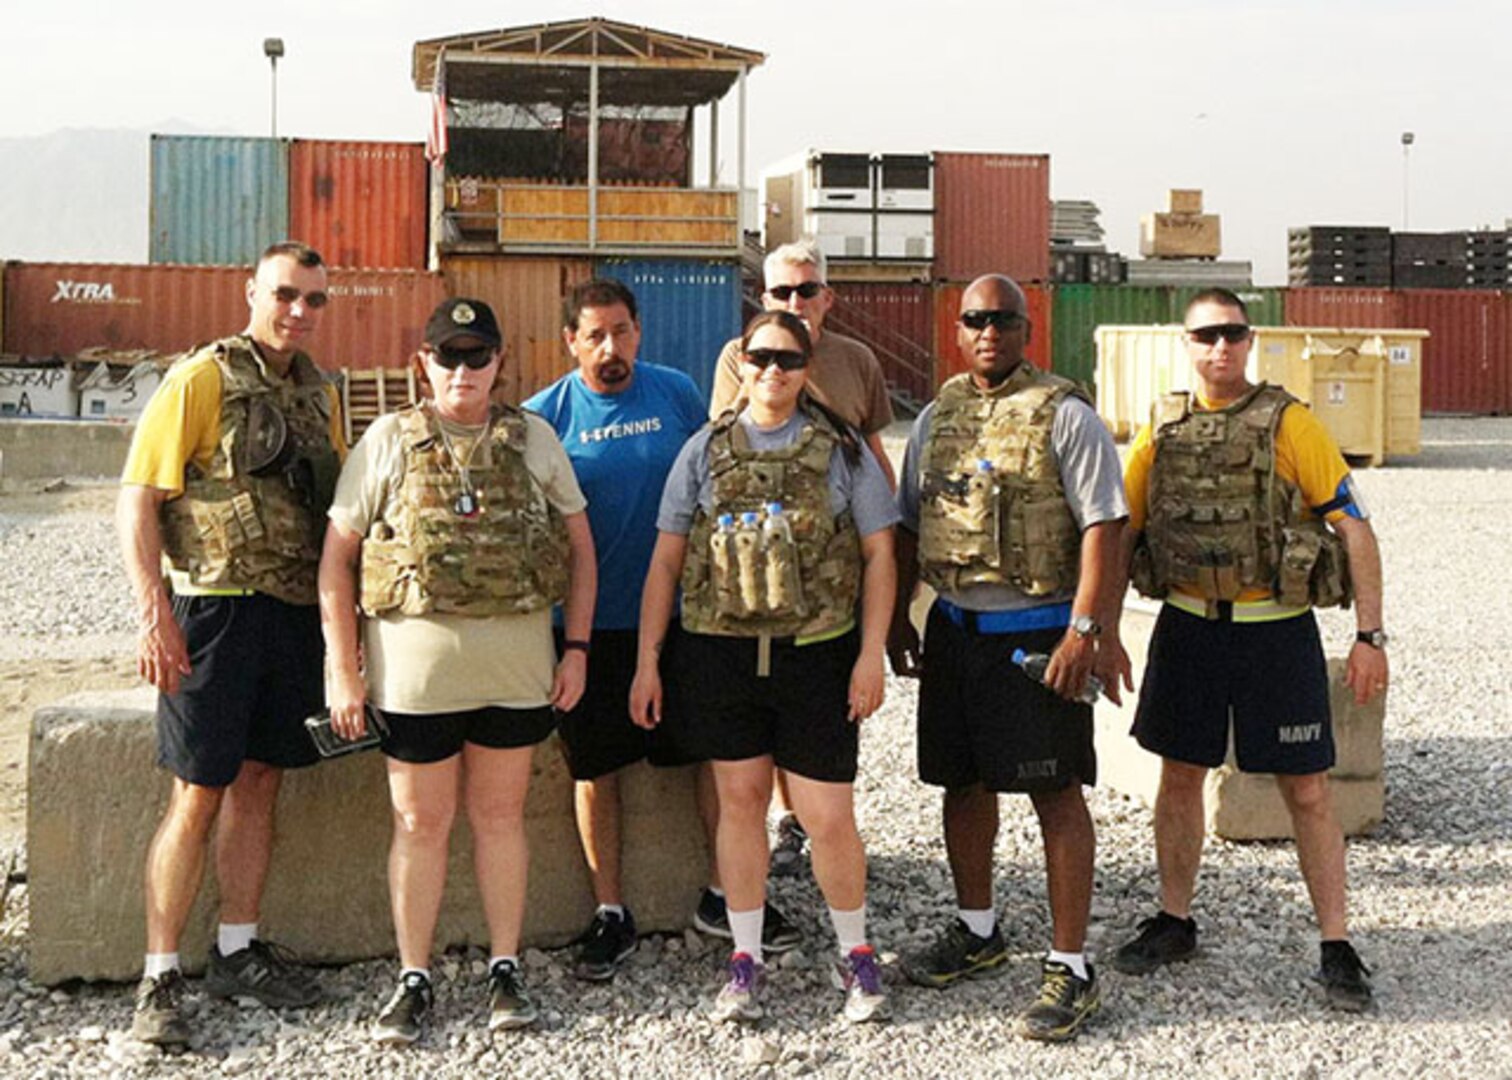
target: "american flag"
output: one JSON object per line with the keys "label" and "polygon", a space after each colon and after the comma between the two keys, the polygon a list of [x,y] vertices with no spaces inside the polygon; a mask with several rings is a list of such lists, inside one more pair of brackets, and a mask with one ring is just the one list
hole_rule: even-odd
{"label": "american flag", "polygon": [[443,163],[448,150],[447,105],[444,55],[444,51],[437,54],[431,100],[431,115],[426,144],[425,157],[438,169]]}

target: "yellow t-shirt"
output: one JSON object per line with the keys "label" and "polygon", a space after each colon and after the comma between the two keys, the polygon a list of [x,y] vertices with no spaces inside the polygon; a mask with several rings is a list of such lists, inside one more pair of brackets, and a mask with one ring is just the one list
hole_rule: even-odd
{"label": "yellow t-shirt", "polygon": [[[1335,499],[1340,483],[1349,475],[1349,468],[1332,437],[1309,409],[1299,403],[1286,407],[1277,430],[1275,447],[1277,476],[1299,488],[1308,507],[1321,506]],[[1153,433],[1148,423],[1140,431],[1131,445],[1125,463],[1124,484],[1130,510],[1130,529],[1143,530],[1147,515],[1148,483],[1154,457]],[[1240,603],[1269,600],[1273,596],[1268,589],[1253,587],[1243,591],[1238,598]],[[1194,393],[1194,407],[1198,410],[1211,410],[1211,404]],[[1325,520],[1334,521],[1346,515],[1343,510],[1334,510],[1325,515]]]}
{"label": "yellow t-shirt", "polygon": [[[212,356],[208,352],[172,367],[149,400],[137,423],[122,476],[123,483],[155,487],[175,498],[184,492],[185,468],[191,463],[207,471],[221,438],[222,375]],[[334,386],[325,387],[331,401],[330,438],[339,456],[345,459],[346,451],[339,396]]]}

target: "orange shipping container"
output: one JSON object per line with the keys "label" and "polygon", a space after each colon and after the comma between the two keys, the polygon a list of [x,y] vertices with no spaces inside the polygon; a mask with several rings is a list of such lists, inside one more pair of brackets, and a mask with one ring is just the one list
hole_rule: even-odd
{"label": "orange shipping container", "polygon": [[[959,284],[946,284],[935,287],[935,343],[937,359],[935,367],[937,383],[943,383],[946,379],[968,369],[959,354],[957,339],[960,304],[966,286]],[[1030,337],[1025,350],[1026,359],[1045,372],[1051,370],[1051,320],[1052,306],[1050,289],[1041,286],[1025,285],[1030,322]]]}
{"label": "orange shipping container", "polygon": [[338,267],[423,269],[425,265],[428,212],[427,166],[420,143],[363,142],[294,140],[289,159],[289,234],[320,250],[328,265]]}
{"label": "orange shipping container", "polygon": [[948,281],[967,282],[985,273],[1005,273],[1023,284],[1049,280],[1050,162],[1049,155],[935,152],[935,277]]}
{"label": "orange shipping container", "polygon": [[1399,313],[1400,294],[1381,288],[1352,288],[1298,287],[1286,291],[1284,303],[1286,325],[1309,327],[1372,328],[1407,328]]}

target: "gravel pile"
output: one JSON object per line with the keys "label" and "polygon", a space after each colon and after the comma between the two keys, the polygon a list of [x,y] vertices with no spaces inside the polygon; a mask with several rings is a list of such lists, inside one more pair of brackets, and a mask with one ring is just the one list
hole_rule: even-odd
{"label": "gravel pile", "polygon": [[[1361,1018],[1328,1013],[1310,976],[1317,959],[1310,909],[1290,844],[1209,844],[1197,900],[1203,953],[1172,971],[1136,980],[1102,967],[1104,1011],[1072,1046],[1026,1044],[1013,1033],[1013,1017],[1037,989],[1037,956],[1049,943],[1038,829],[1024,799],[1004,800],[997,894],[1014,959],[1003,976],[938,993],[905,986],[896,974],[896,955],[928,940],[953,902],[934,793],[913,779],[912,685],[893,681],[887,706],[865,729],[859,802],[871,863],[873,935],[894,977],[894,1024],[857,1030],[839,1020],[826,972],[831,950],[817,891],[808,877],[778,882],[775,899],[804,924],[810,943],[778,964],[767,997],[772,1015],[752,1032],[715,1027],[700,1014],[717,987],[723,952],[692,933],[648,941],[611,986],[594,988],[571,978],[566,953],[527,953],[527,974],[544,1010],[540,1030],[490,1039],[484,1031],[483,955],[475,951],[438,959],[438,1019],[424,1043],[406,1051],[378,1050],[365,1039],[366,1025],[392,984],[392,962],[363,963],[320,972],[332,1003],[285,1015],[205,1001],[191,1052],[171,1057],[129,1042],[129,990],[116,986],[36,988],[25,975],[26,887],[14,887],[0,923],[0,1075],[351,1075],[690,1076],[695,1075],[1221,1077],[1512,1076],[1512,718],[1503,680],[1509,635],[1507,535],[1512,534],[1512,420],[1426,422],[1424,453],[1407,465],[1357,474],[1382,534],[1394,681],[1387,723],[1388,819],[1373,838],[1350,843],[1352,921],[1357,945],[1375,974],[1379,1011]],[[65,625],[116,627],[126,615],[104,526],[73,520],[34,539],[35,527],[7,520],[0,527],[8,545],[36,543],[25,572],[6,559],[6,595],[45,584],[60,600],[4,615],[4,633],[59,637]],[[1091,951],[1106,956],[1157,903],[1148,808],[1133,800],[1098,789],[1090,795],[1100,841]],[[1324,635],[1335,653],[1353,636],[1351,616],[1328,615]],[[71,580],[47,554],[66,544],[87,555]]]}

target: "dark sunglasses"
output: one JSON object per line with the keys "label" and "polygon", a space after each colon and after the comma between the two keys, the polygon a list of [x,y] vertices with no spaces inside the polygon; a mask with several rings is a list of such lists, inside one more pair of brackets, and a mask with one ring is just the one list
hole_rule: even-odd
{"label": "dark sunglasses", "polygon": [[307,293],[302,293],[297,287],[290,285],[283,285],[272,288],[273,295],[280,304],[291,305],[302,300],[306,308],[317,309],[324,307],[328,302],[329,298],[327,293],[320,291],[314,291]]}
{"label": "dark sunglasses", "polygon": [[477,347],[461,349],[450,349],[443,347],[431,349],[432,357],[437,364],[447,370],[454,370],[460,365],[464,365],[471,370],[482,370],[493,360],[494,347],[487,345]]}
{"label": "dark sunglasses", "polygon": [[792,371],[806,367],[807,359],[802,352],[795,350],[756,348],[745,351],[745,360],[759,368],[765,368],[774,362],[781,371]]}
{"label": "dark sunglasses", "polygon": [[808,300],[815,298],[824,287],[823,282],[809,281],[798,285],[781,285],[770,287],[767,292],[779,302],[787,302],[795,292],[802,299]]}
{"label": "dark sunglasses", "polygon": [[1204,345],[1211,346],[1216,344],[1220,338],[1231,344],[1239,344],[1249,339],[1252,331],[1249,325],[1236,323],[1212,325],[1189,329],[1185,332],[1194,340]]}
{"label": "dark sunglasses", "polygon": [[1025,321],[1024,315],[1018,312],[997,309],[985,310],[974,309],[963,312],[960,317],[960,322],[969,329],[980,332],[991,326],[1003,331],[1014,329]]}

